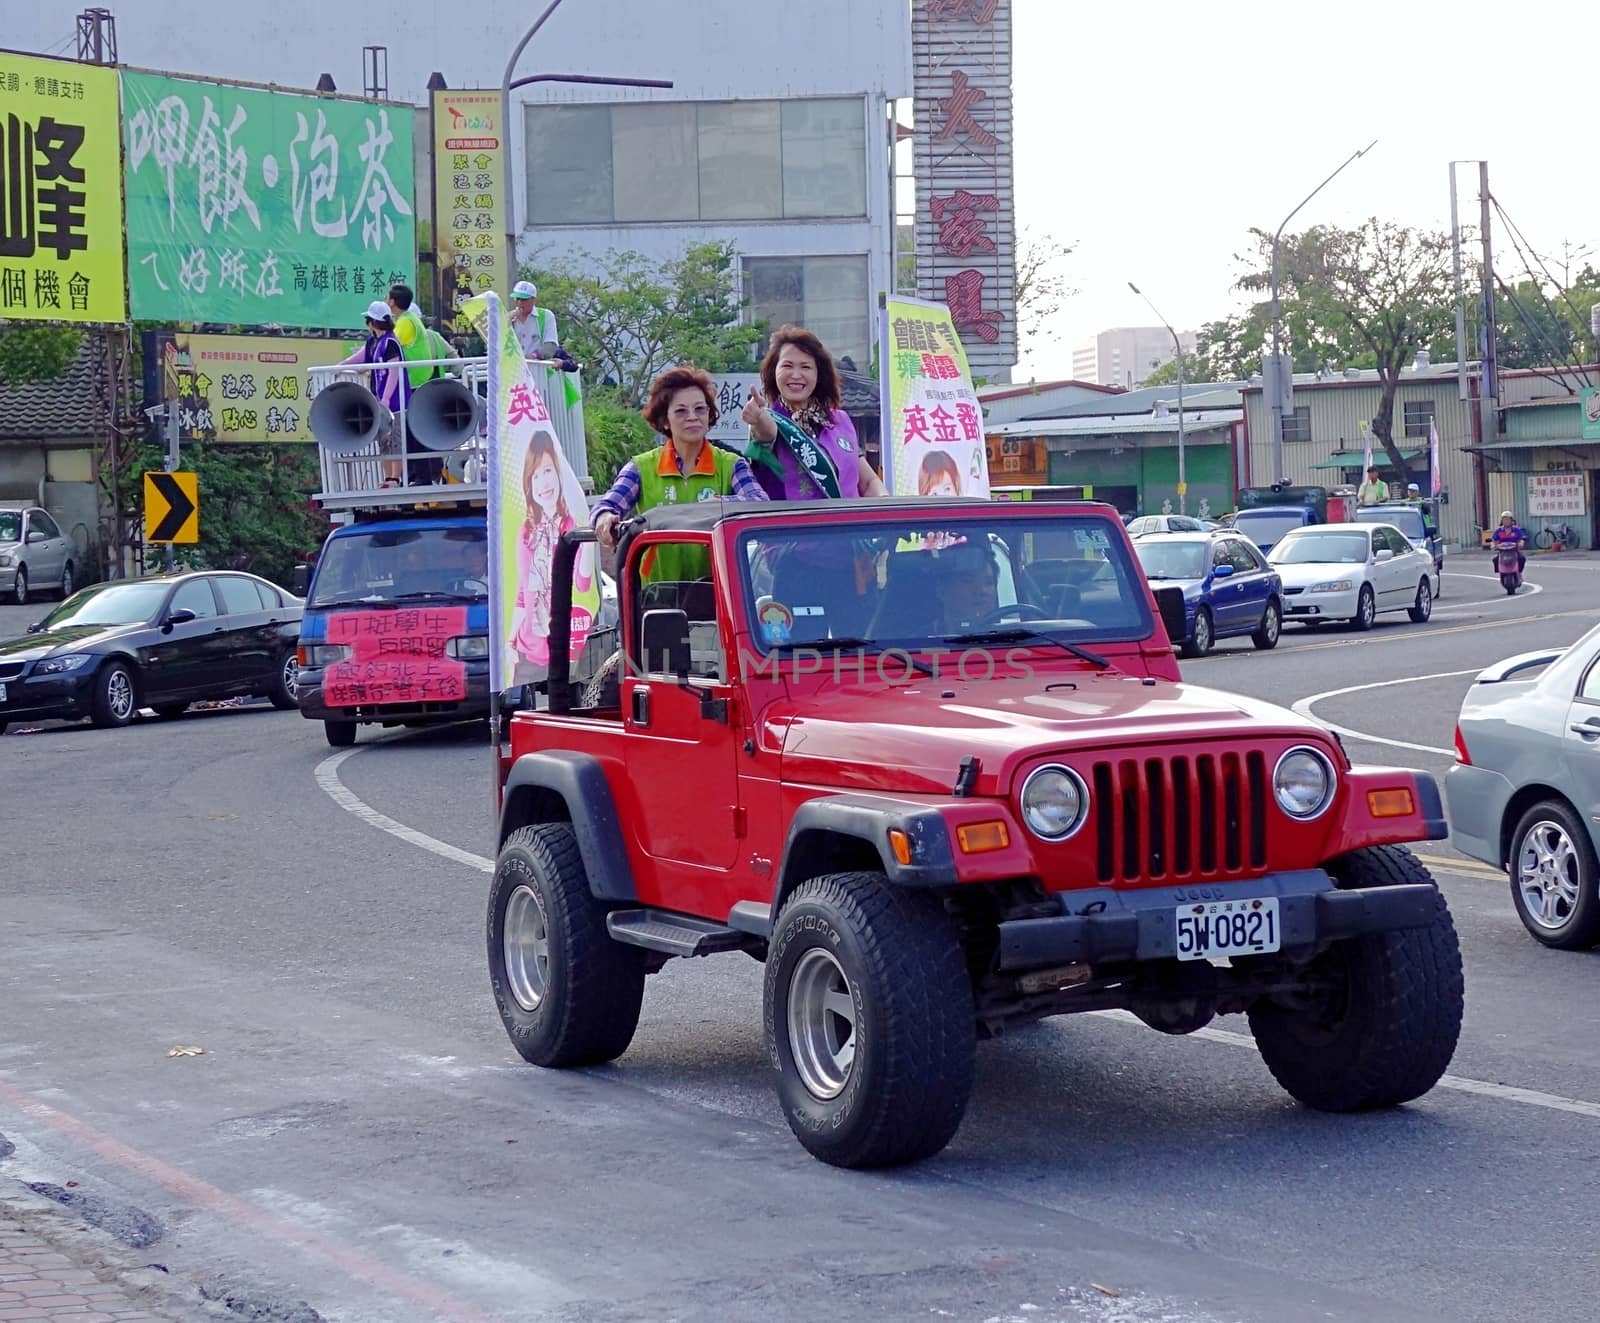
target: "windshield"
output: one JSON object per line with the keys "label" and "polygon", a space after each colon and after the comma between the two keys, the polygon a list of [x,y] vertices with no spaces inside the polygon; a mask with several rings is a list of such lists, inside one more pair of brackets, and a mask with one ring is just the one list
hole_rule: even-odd
{"label": "windshield", "polygon": [[470,602],[488,600],[487,535],[485,527],[417,528],[391,529],[378,526],[366,531],[334,537],[328,542],[319,561],[308,601],[310,608],[344,604],[445,599]]}
{"label": "windshield", "polygon": [[1348,532],[1308,532],[1285,539],[1274,546],[1268,555],[1269,562],[1273,564],[1337,563],[1344,564],[1358,564],[1367,562],[1369,551],[1369,540],[1367,534]]}
{"label": "windshield", "polygon": [[990,641],[971,637],[992,632],[1012,636],[1000,641],[1068,645],[1089,641],[1143,639],[1152,629],[1143,574],[1112,523],[1094,517],[966,518],[933,525],[924,511],[915,519],[830,527],[762,527],[745,533],[739,542],[752,633],[762,648],[849,638],[850,646],[915,648]]}
{"label": "windshield", "polygon": [[1371,508],[1358,510],[1356,521],[1366,523],[1380,523],[1389,524],[1397,528],[1412,541],[1421,541],[1425,536],[1424,522],[1420,511],[1413,509],[1386,510],[1382,509]]}
{"label": "windshield", "polygon": [[1155,580],[1172,579],[1198,579],[1203,577],[1205,560],[1208,550],[1207,544],[1194,542],[1155,543],[1142,541],[1135,544],[1135,551],[1144,569],[1147,578]]}
{"label": "windshield", "polygon": [[1289,532],[1305,526],[1303,517],[1294,513],[1261,513],[1242,511],[1236,516],[1233,526],[1235,530],[1249,537],[1258,544],[1272,544]]}
{"label": "windshield", "polygon": [[0,543],[19,542],[21,538],[21,531],[22,517],[19,511],[0,511]]}
{"label": "windshield", "polygon": [[164,582],[137,582],[119,584],[99,585],[83,590],[66,600],[43,620],[41,628],[50,629],[70,625],[118,625],[144,622],[152,618],[158,609],[170,586]]}

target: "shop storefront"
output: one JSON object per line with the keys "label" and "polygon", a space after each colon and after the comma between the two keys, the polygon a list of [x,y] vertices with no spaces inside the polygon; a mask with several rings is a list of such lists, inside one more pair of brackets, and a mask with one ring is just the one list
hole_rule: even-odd
{"label": "shop storefront", "polygon": [[1591,390],[1578,397],[1530,401],[1509,406],[1503,411],[1505,436],[1481,447],[1491,514],[1510,509],[1528,532],[1535,548],[1559,546],[1584,548],[1600,548],[1600,531],[1595,518],[1595,493],[1600,487],[1600,417],[1589,419],[1587,407],[1600,397]]}

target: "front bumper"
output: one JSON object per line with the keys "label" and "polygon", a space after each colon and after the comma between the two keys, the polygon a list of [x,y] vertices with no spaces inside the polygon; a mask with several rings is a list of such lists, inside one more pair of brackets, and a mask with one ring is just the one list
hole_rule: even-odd
{"label": "front bumper", "polygon": [[8,593],[14,588],[16,575],[16,565],[0,567],[0,593]]}
{"label": "front bumper", "polygon": [[1061,894],[1064,912],[1056,916],[1010,920],[999,924],[998,968],[1009,973],[1076,963],[1097,964],[1177,959],[1176,914],[1181,907],[1211,901],[1277,897],[1283,950],[1315,950],[1335,941],[1368,933],[1424,927],[1436,916],[1437,888],[1426,883],[1339,891],[1325,871],[1313,869],[1267,875],[1247,882],[1149,889],[1131,893],[1109,889]]}
{"label": "front bumper", "polygon": [[1292,594],[1286,589],[1283,598],[1286,618],[1299,620],[1312,619],[1350,619],[1356,616],[1360,585],[1346,592],[1328,592],[1310,593],[1302,590]]}
{"label": "front bumper", "polygon": [[489,710],[489,674],[487,661],[467,661],[466,698],[449,701],[417,701],[360,705],[354,707],[329,705],[324,700],[321,668],[304,668],[297,673],[296,688],[300,711],[305,718],[318,721],[347,721],[387,724],[447,723],[488,716]]}
{"label": "front bumper", "polygon": [[78,672],[35,677],[28,676],[0,679],[6,693],[5,701],[0,701],[0,723],[11,723],[26,720],[63,719],[83,719],[91,714],[94,667],[89,665]]}

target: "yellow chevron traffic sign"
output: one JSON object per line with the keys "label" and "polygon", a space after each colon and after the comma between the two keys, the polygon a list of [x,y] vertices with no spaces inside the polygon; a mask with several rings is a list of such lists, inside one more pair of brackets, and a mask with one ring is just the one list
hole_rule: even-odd
{"label": "yellow chevron traffic sign", "polygon": [[193,544],[199,541],[198,527],[199,505],[197,475],[193,472],[147,471],[144,475],[145,542],[150,543]]}

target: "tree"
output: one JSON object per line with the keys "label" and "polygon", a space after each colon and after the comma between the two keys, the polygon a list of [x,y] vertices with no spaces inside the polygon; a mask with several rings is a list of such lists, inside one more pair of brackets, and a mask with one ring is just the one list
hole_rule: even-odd
{"label": "tree", "polygon": [[7,324],[0,333],[0,384],[21,385],[54,379],[62,374],[74,362],[82,343],[82,333],[66,328],[50,326],[25,327],[14,324]]}
{"label": "tree", "polygon": [[598,490],[603,491],[628,459],[649,449],[654,439],[650,426],[645,421],[639,409],[623,402],[616,388],[598,387],[586,394],[584,401],[584,426],[589,468]]}
{"label": "tree", "polygon": [[1600,299],[1600,273],[1586,266],[1567,289],[1528,277],[1513,284],[1496,281],[1497,362],[1502,369],[1551,369],[1550,375],[1565,386],[1577,382],[1580,374],[1560,371],[1564,365],[1589,363],[1596,352],[1589,329],[1590,310]]}
{"label": "tree", "polygon": [[1046,334],[1043,327],[1060,311],[1066,300],[1078,292],[1070,284],[1063,267],[1076,246],[1026,228],[1020,233],[1015,260],[1015,295],[1017,326],[1020,340],[1029,340],[1038,335]]}
{"label": "tree", "polygon": [[542,301],[556,313],[565,346],[582,365],[586,384],[612,383],[621,404],[636,407],[643,403],[650,381],[668,366],[686,361],[712,372],[755,370],[755,353],[765,337],[765,327],[740,322],[744,301],[734,279],[735,248],[728,242],[706,242],[690,246],[679,256],[658,263],[635,251],[608,251],[598,264],[578,266],[552,261],[523,267],[523,274],[538,283]]}
{"label": "tree", "polygon": [[[1186,385],[1192,385],[1198,382],[1209,382],[1220,379],[1206,375],[1206,361],[1197,353],[1185,352],[1183,356],[1184,378]],[[1177,359],[1172,359],[1152,369],[1144,379],[1144,386],[1160,386],[1177,383]]]}

